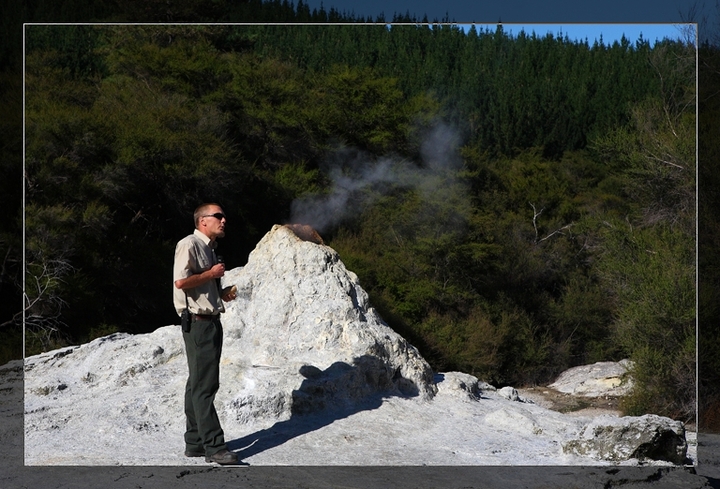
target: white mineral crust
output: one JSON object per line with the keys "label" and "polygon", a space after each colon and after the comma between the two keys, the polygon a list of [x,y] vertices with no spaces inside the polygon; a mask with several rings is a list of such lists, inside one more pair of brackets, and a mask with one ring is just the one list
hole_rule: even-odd
{"label": "white mineral crust", "polygon": [[[586,439],[591,418],[565,415],[526,401],[512,388],[500,391],[470,375],[458,372],[434,373],[418,351],[383,322],[371,305],[355,274],[347,270],[331,247],[302,240],[286,227],[276,225],[258,244],[245,266],[227,271],[222,285],[237,285],[238,295],[223,315],[224,343],[221,364],[221,385],[216,405],[229,447],[252,465],[635,465],[639,460],[610,460],[562,448],[582,435]],[[25,359],[25,464],[32,465],[206,465],[203,459],[183,457],[183,399],[187,367],[179,326],[163,326],[148,334],[131,335],[120,333]]]}

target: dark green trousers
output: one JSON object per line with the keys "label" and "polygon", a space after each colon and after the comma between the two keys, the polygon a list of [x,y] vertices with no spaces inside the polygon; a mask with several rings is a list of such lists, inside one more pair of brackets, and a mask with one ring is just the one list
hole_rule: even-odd
{"label": "dark green trousers", "polygon": [[193,319],[190,332],[183,333],[189,369],[189,376],[186,384],[185,399],[186,429],[185,438],[186,450],[205,450],[206,455],[212,455],[226,448],[224,436],[214,404],[215,396],[219,388],[219,367],[222,348],[223,332],[219,317],[212,320],[205,320]]}

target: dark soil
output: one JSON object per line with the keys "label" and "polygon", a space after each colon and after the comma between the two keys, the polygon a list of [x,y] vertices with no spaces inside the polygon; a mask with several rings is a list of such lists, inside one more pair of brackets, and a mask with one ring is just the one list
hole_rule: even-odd
{"label": "dark soil", "polygon": [[539,386],[541,387],[534,387],[518,389],[519,394],[522,398],[530,400],[536,404],[549,409],[563,413],[584,413],[588,410],[598,411],[607,411],[620,415],[621,413],[619,408],[620,398],[612,396],[592,397],[584,397],[563,393],[552,388]]}

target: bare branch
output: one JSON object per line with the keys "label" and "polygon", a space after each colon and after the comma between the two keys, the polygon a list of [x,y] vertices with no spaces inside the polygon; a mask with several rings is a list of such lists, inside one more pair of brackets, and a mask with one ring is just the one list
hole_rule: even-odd
{"label": "bare branch", "polygon": [[75,269],[66,259],[55,259],[29,264],[32,271],[27,271],[26,289],[23,294],[23,306],[22,310],[14,314],[11,319],[0,324],[0,328],[10,326],[23,324],[26,328],[34,332],[45,348],[52,344],[58,337],[62,336],[61,328],[66,324],[60,320],[63,309],[67,306],[67,302],[60,297],[55,290],[59,283],[64,282],[63,277]]}
{"label": "bare branch", "polygon": [[574,225],[574,223],[570,223],[556,230],[545,237],[539,240],[538,242],[541,242],[546,240],[556,234],[565,234],[562,231],[569,228]]}
{"label": "bare branch", "polygon": [[12,325],[18,326],[22,324],[22,319],[23,313],[26,311],[22,310],[14,314],[12,318],[9,320],[2,323],[0,323],[0,328],[6,327],[9,326],[14,326]]}
{"label": "bare branch", "polygon": [[562,231],[569,228],[575,224],[573,223],[568,224],[554,231],[548,235],[543,238],[539,238],[539,235],[537,223],[537,218],[541,215],[544,210],[544,208],[539,211],[537,211],[536,207],[533,203],[529,203],[533,210],[534,214],[532,219],[533,225],[535,232],[535,242],[536,244],[546,240],[556,234],[565,234]]}
{"label": "bare branch", "polygon": [[533,210],[534,214],[532,219],[533,225],[535,232],[535,243],[539,242],[538,241],[538,236],[537,219],[542,213],[544,210],[544,208],[542,209],[538,212],[536,209],[535,205],[531,203],[529,203]]}
{"label": "bare branch", "polygon": [[673,167],[678,168],[682,170],[686,170],[686,168],[680,165],[661,158],[656,156],[651,153],[650,152],[647,156],[649,160],[650,159]]}

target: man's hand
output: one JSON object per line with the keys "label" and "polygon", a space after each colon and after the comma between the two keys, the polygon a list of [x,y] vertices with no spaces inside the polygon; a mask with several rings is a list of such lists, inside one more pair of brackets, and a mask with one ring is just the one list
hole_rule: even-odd
{"label": "man's hand", "polygon": [[215,265],[209,270],[211,277],[215,279],[220,278],[224,275],[225,271],[225,267],[224,263],[219,263]]}
{"label": "man's hand", "polygon": [[235,299],[237,295],[237,288],[234,284],[233,286],[224,288],[222,291],[222,300],[226,302],[227,302],[231,301]]}

